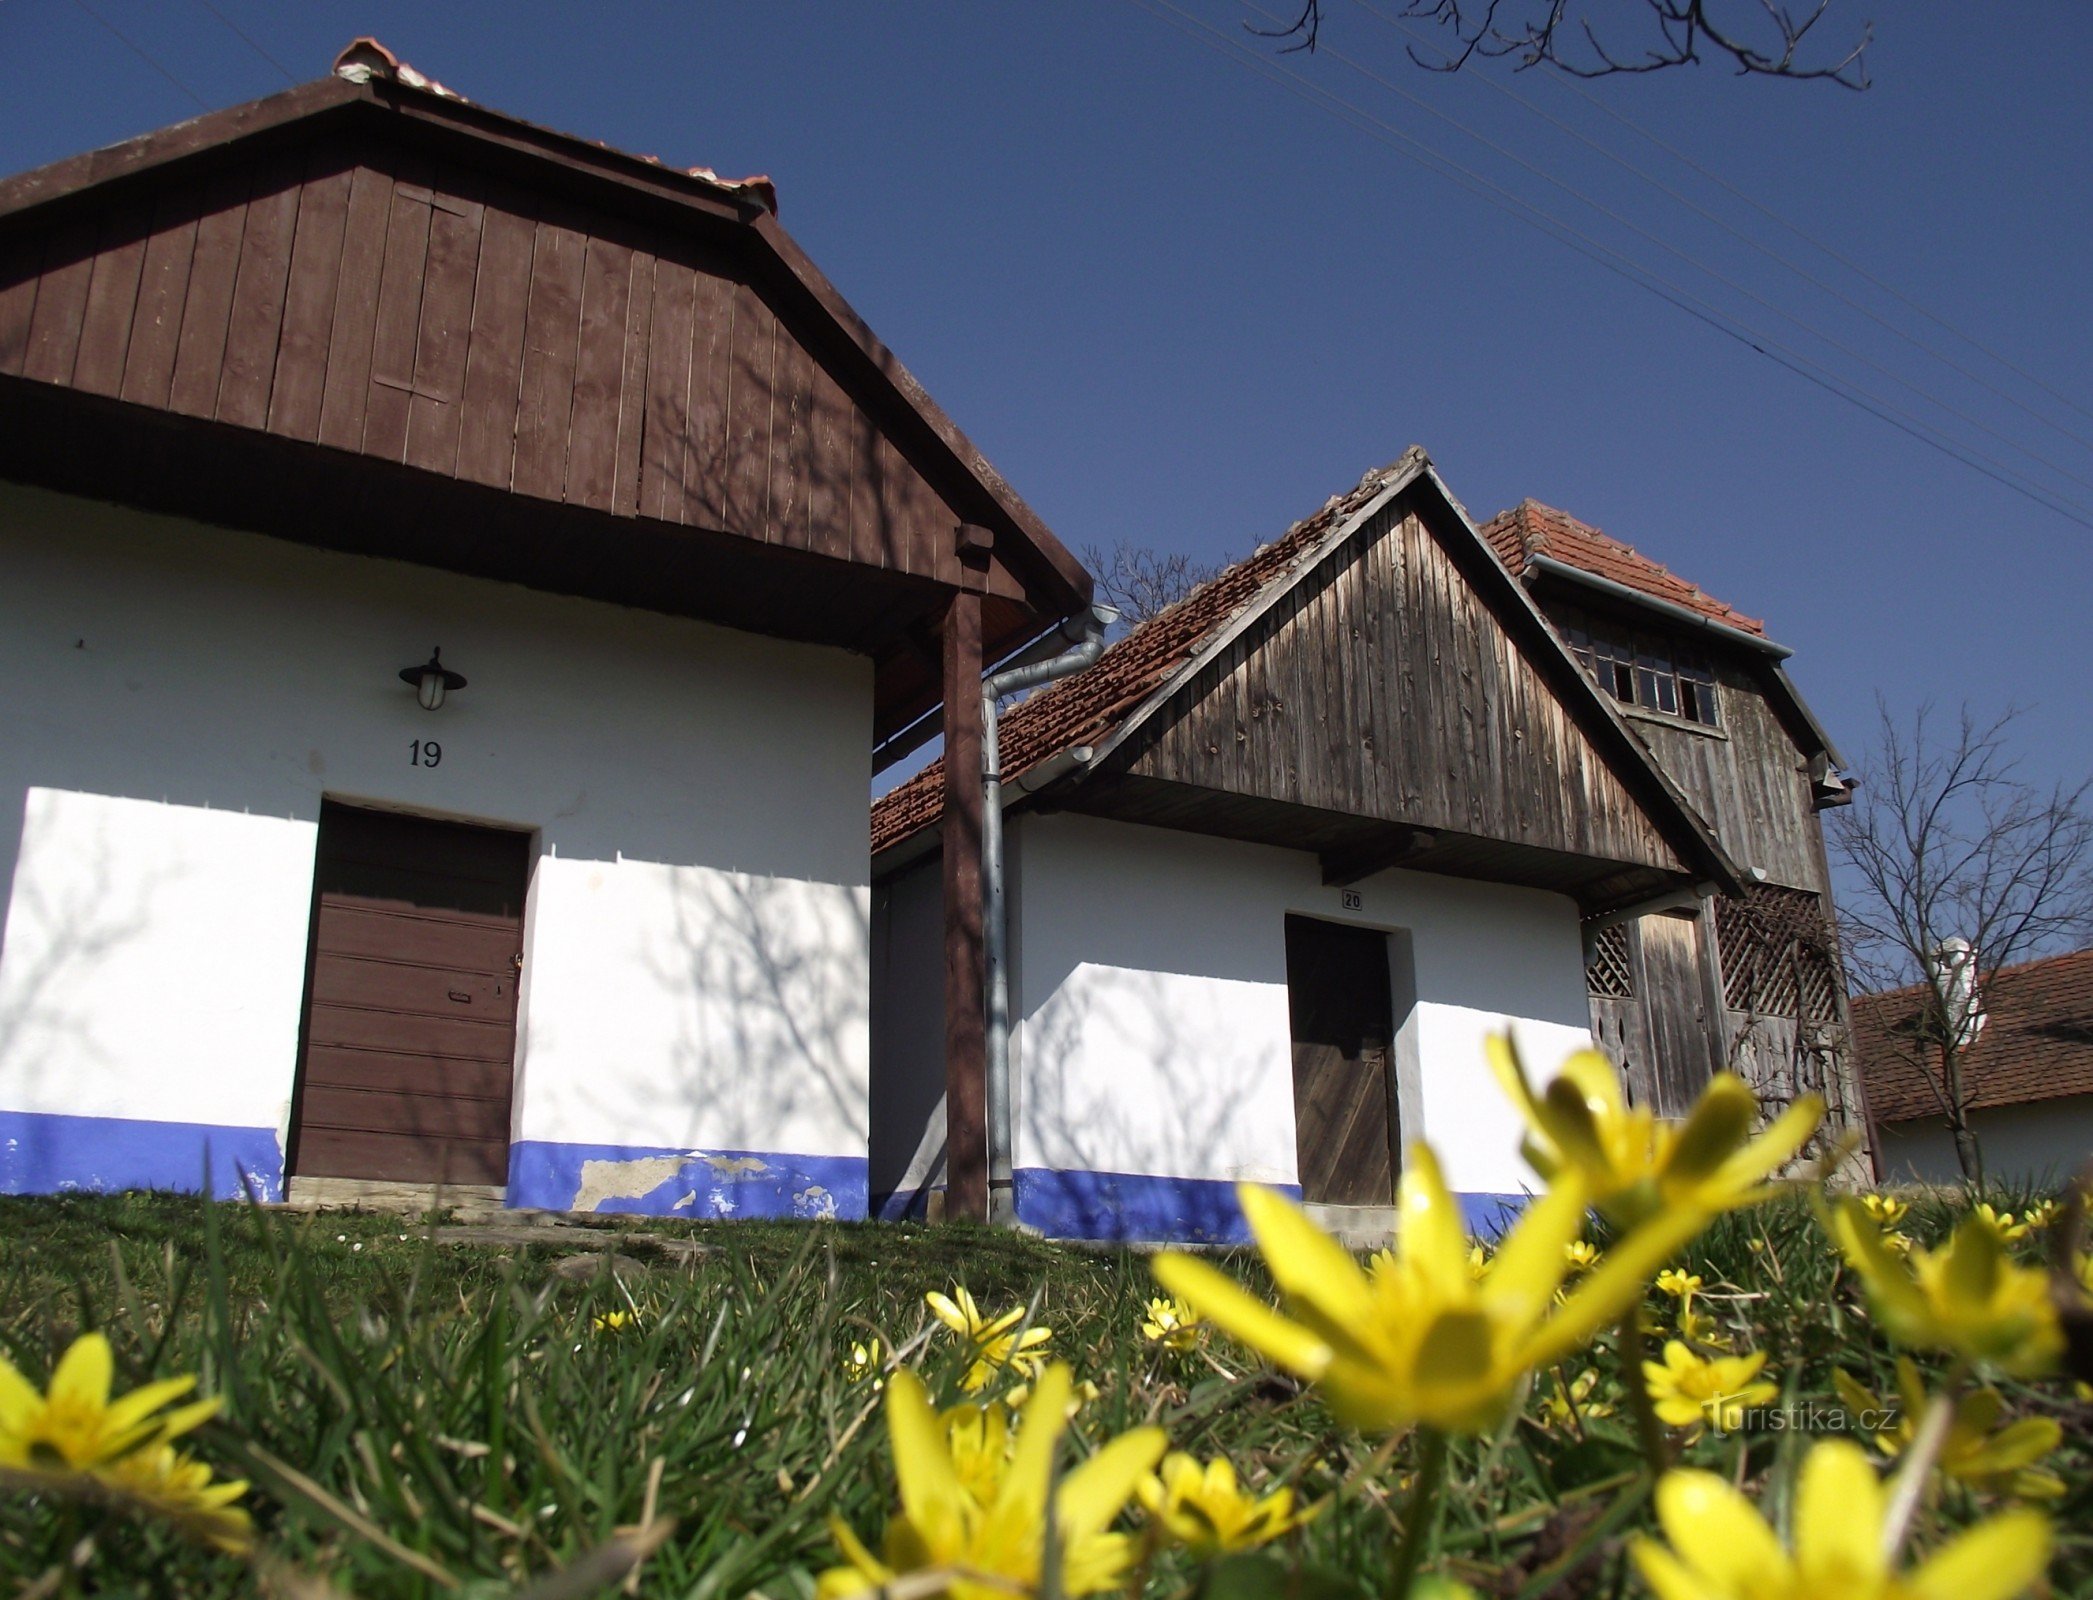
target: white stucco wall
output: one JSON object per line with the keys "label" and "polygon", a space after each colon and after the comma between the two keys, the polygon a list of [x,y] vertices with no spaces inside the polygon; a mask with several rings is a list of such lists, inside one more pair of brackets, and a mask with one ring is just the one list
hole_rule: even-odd
{"label": "white stucco wall", "polygon": [[[2060,1187],[2093,1156],[2093,1095],[2079,1095],[1976,1111],[1969,1120],[1980,1142],[1987,1180],[2006,1183],[2043,1183]],[[1950,1134],[1941,1120],[1927,1119],[1879,1125],[1878,1132],[1885,1181],[1955,1184],[1963,1180]]]}
{"label": "white stucco wall", "polygon": [[[359,559],[0,484],[0,1112],[285,1130],[295,1065],[318,810],[322,797],[534,830],[514,1137],[598,1156],[762,1152],[808,1158],[798,1196],[864,1172],[870,903],[864,811],[872,669],[850,654],[393,563]],[[659,1168],[595,1172],[596,1199],[650,1205],[640,1179],[733,1207],[735,1192]],[[471,683],[431,715],[395,674],[436,644]],[[410,765],[410,741],[435,738],[444,750],[438,767]]]}
{"label": "white stucco wall", "polygon": [[1408,952],[1415,988],[1396,972],[1398,1099],[1404,1140],[1430,1139],[1455,1190],[1475,1196],[1518,1195],[1533,1181],[1518,1156],[1519,1122],[1484,1063],[1483,1037],[1510,1022],[1535,1068],[1545,1074],[1569,1050],[1588,1042],[1588,1010],[1576,908],[1566,897],[1393,869],[1355,886],[1364,907],[1348,912],[1310,854],[1062,814],[1011,818],[1020,911],[1013,929],[1016,1016],[1016,1168],[1291,1185],[1296,1178],[1284,920],[1290,912],[1387,931],[1395,961]]}

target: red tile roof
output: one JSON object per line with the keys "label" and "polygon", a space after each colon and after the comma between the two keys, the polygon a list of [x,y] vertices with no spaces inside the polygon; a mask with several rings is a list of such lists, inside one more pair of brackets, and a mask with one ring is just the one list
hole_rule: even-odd
{"label": "red tile roof", "polygon": [[[1412,472],[1425,458],[1415,448],[1396,463],[1367,473],[1353,490],[1333,498],[1314,514],[1109,646],[1091,668],[1048,685],[999,718],[999,755],[1006,782],[1065,749],[1100,742],[1157,690],[1216,633],[1274,583],[1287,578],[1325,536],[1372,500],[1388,483]],[[943,762],[938,759],[873,804],[871,851],[876,855],[938,821],[942,812]]]}
{"label": "red tile roof", "polygon": [[[1987,1020],[1981,1035],[1962,1057],[1972,1108],[1999,1107],[2093,1093],[2093,948],[2023,964],[1992,974],[1979,985]],[[1882,1123],[1940,1116],[1941,1105],[1916,1057],[1937,1063],[1937,1057],[1917,1034],[1922,985],[1855,998],[1852,1009],[1856,1050],[1871,1116]]]}
{"label": "red tile roof", "polygon": [[1543,555],[1741,630],[1764,636],[1764,623],[1740,613],[1630,547],[1562,511],[1529,499],[1491,519],[1480,531],[1513,575],[1523,575],[1532,556]]}

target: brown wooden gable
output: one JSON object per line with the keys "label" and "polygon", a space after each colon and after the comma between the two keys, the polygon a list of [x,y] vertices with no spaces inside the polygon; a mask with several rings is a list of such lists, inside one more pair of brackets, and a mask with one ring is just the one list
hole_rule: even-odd
{"label": "brown wooden gable", "polygon": [[[224,430],[282,446],[210,461],[211,475],[284,480],[238,498],[222,481],[193,488],[202,515],[369,550],[809,636],[888,656],[883,722],[936,700],[919,636],[936,592],[968,586],[986,594],[985,631],[993,655],[1088,598],[1088,578],[852,313],[754,199],[400,84],[328,81],[0,184],[0,475],[91,493],[110,482],[96,460],[157,441],[163,468],[136,490],[157,509],[190,509],[176,480],[209,449],[241,450]],[[370,493],[325,451],[411,475],[384,504],[358,508],[414,532],[388,548],[326,503]],[[510,510],[466,492],[477,489],[583,515],[502,539],[487,534]],[[720,552],[719,537],[812,558],[759,595],[748,559]],[[170,441],[167,418],[216,425],[217,445]],[[576,548],[520,566],[524,544],[560,537]],[[986,564],[961,553],[960,524],[987,529]],[[248,503],[310,493],[303,508]],[[846,569],[874,569],[885,584],[846,579]]]}
{"label": "brown wooden gable", "polygon": [[1427,524],[1413,498],[1388,504],[1310,572],[1150,719],[1126,768],[1130,775],[1367,819],[1673,872],[1684,871],[1679,854]]}

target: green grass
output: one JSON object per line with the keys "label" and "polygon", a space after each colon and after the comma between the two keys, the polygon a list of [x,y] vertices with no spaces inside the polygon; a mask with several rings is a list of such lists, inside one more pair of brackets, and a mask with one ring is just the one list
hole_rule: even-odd
{"label": "green grass", "polygon": [[[641,1594],[804,1597],[835,1555],[825,1519],[836,1514],[875,1540],[893,1495],[877,1398],[844,1374],[848,1346],[872,1332],[911,1355],[935,1391],[957,1399],[961,1352],[925,1317],[922,1294],[964,1281],[987,1310],[1029,1302],[1061,1355],[1101,1390],[1075,1425],[1079,1451],[1139,1422],[1161,1421],[1177,1448],[1230,1456],[1251,1483],[1286,1481],[1333,1502],[1281,1555],[1372,1593],[1385,1581],[1410,1449],[1366,1472],[1375,1445],[1335,1425],[1316,1399],[1212,1335],[1196,1355],[1159,1353],[1137,1331],[1151,1287],[1145,1260],[959,1227],[742,1223],[681,1229],[715,1249],[684,1266],[639,1254],[639,1271],[577,1282],[553,1273],[559,1251],[445,1246],[394,1216],[276,1214],[157,1195],[0,1201],[0,1347],[38,1384],[77,1331],[100,1327],[117,1349],[120,1387],[190,1371],[227,1402],[198,1447],[219,1471],[253,1479],[250,1500],[277,1592],[301,1593],[284,1571],[317,1575],[349,1596],[504,1594],[569,1564],[654,1508],[678,1527],[641,1572]],[[1617,1411],[1573,1429],[1542,1426],[1538,1393],[1495,1439],[1457,1444],[1437,1566],[1493,1596],[1631,1593],[1621,1543],[1650,1517],[1626,1406],[1610,1376],[1599,1389]],[[1834,1366],[1887,1393],[1892,1353],[1872,1331],[1807,1207],[1796,1200],[1718,1222],[1689,1254],[1708,1284],[1703,1303],[1747,1347],[1765,1350],[1787,1400],[1835,1411]],[[0,1583],[19,1587],[54,1569],[83,1592],[206,1595],[252,1592],[254,1571],[146,1523],[91,1519],[92,1557],[73,1569],[82,1512],[48,1497],[0,1499]],[[2056,1383],[2004,1385],[2011,1408],[2065,1416],[2056,1594],[2093,1594],[2093,1411]],[[1695,1441],[1684,1458],[1762,1486],[1777,1515],[1799,1435],[1750,1432]],[[1935,1532],[1967,1521],[1983,1508],[1954,1490],[1930,1514]],[[1197,1574],[1168,1557],[1150,1574],[1150,1594],[1182,1593]],[[1950,1208],[1924,1203],[1906,1226],[1924,1240],[1944,1233]],[[635,1329],[597,1332],[594,1317],[636,1308]]]}

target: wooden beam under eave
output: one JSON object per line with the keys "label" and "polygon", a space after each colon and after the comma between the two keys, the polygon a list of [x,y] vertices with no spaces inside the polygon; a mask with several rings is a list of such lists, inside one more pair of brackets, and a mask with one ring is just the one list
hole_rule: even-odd
{"label": "wooden beam under eave", "polygon": [[965,588],[951,597],[941,626],[944,754],[943,888],[945,929],[946,1218],[988,1220],[988,1155],[986,1120],[985,959],[981,846],[984,801],[981,594]]}
{"label": "wooden beam under eave", "polygon": [[1388,868],[1399,865],[1429,850],[1437,840],[1430,830],[1403,828],[1386,837],[1378,837],[1366,844],[1322,853],[1319,858],[1324,886],[1347,887]]}

